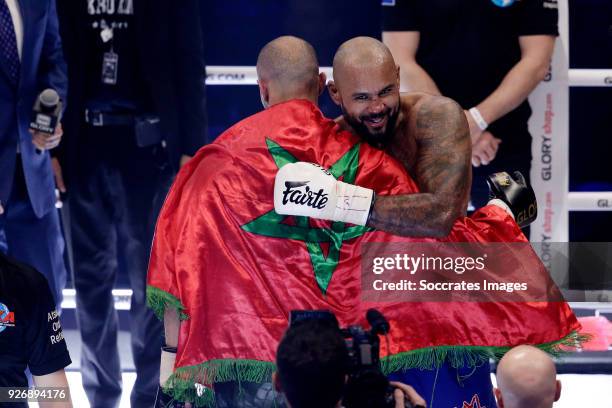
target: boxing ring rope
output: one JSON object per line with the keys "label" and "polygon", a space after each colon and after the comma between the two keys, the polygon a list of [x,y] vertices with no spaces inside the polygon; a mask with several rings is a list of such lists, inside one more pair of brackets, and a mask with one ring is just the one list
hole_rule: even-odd
{"label": "boxing ring rope", "polygon": [[[115,309],[129,311],[130,307],[131,298],[133,291],[130,289],[113,289],[112,293],[114,300]],[[63,289],[63,299],[61,305],[62,309],[76,309],[76,289]]]}
{"label": "boxing ring rope", "polygon": [[571,211],[612,211],[612,192],[569,192],[568,197],[569,207]]}
{"label": "boxing ring rope", "polygon": [[[206,85],[257,85],[257,75],[255,66],[206,66]],[[332,79],[332,67],[321,67],[320,70],[326,74],[328,79]]]}
{"label": "boxing ring rope", "polygon": [[569,85],[579,87],[593,87],[612,86],[612,69],[569,69]]}
{"label": "boxing ring rope", "polygon": [[[257,85],[257,76],[255,66],[206,66],[206,85]],[[584,87],[601,87],[612,86],[612,69],[569,69],[569,86]],[[332,79],[332,67],[321,67],[321,71],[326,73],[328,79]]]}
{"label": "boxing ring rope", "polygon": [[[257,85],[257,76],[255,66],[206,66],[206,85]],[[568,192],[568,211],[612,211],[612,192]],[[612,86],[612,70],[584,69],[569,69],[569,86],[586,87],[601,87]],[[115,301],[116,310],[129,310],[130,306],[131,289],[114,289],[113,294]],[[75,289],[66,289],[63,291],[64,297],[61,307],[70,309],[75,307]],[[332,79],[332,67],[321,67],[321,71],[327,75],[328,79]]]}

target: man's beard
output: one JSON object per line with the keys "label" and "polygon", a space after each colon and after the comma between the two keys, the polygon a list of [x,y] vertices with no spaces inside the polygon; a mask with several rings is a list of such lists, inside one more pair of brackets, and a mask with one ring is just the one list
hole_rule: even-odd
{"label": "man's beard", "polygon": [[[341,105],[343,116],[347,123],[351,126],[358,136],[371,145],[378,148],[383,148],[386,143],[390,140],[393,134],[399,111],[399,106],[395,112],[390,108],[379,114],[373,115],[365,115],[358,118],[352,116],[348,113],[343,105]],[[369,118],[385,117],[386,115],[388,118],[383,132],[379,133],[371,133],[364,121]]]}

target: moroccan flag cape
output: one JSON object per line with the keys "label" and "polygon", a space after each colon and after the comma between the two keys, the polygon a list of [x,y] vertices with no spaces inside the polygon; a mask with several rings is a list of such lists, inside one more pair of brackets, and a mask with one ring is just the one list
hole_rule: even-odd
{"label": "moroccan flag cape", "polygon": [[[417,193],[417,187],[399,163],[380,150],[371,147],[349,133],[341,131],[310,102],[295,100],[269,108],[242,121],[228,130],[214,143],[203,148],[179,173],[158,219],[148,274],[148,303],[160,318],[166,307],[177,308],[182,319],[175,372],[167,383],[177,399],[195,401],[199,405],[213,405],[215,397],[209,387],[202,395],[196,395],[194,383],[208,385],[229,380],[263,382],[274,370],[275,350],[287,326],[290,311],[296,309],[329,309],[335,313],[341,325],[360,324],[366,328],[365,311],[373,305],[363,301],[361,295],[361,244],[368,242],[419,242],[436,240],[402,238],[358,226],[316,221],[303,217],[287,217],[276,214],[273,207],[274,178],[279,168],[288,163],[298,161],[319,163],[339,179],[375,190],[378,195]],[[480,303],[382,303],[375,305],[391,323],[390,348],[381,350],[387,372],[410,367],[432,368],[446,360],[458,367],[478,364],[519,344],[534,344],[552,352],[563,344],[574,344],[580,327],[566,302]],[[457,221],[447,241],[487,242],[527,242],[517,225],[502,209],[488,205],[471,216]]]}

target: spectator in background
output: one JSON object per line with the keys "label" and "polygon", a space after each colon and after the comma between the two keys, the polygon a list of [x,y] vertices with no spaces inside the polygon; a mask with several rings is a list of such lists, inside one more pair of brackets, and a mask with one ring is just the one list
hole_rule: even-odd
{"label": "spectator in background", "polygon": [[528,180],[531,164],[531,136],[526,125],[532,112],[526,98],[547,74],[557,34],[557,0],[510,1],[492,0],[480,0],[469,2],[461,0],[397,0],[383,9],[383,41],[388,45],[400,67],[402,90],[421,91],[454,99],[463,107],[469,124],[472,142],[472,163],[474,167],[471,201],[476,209],[486,204],[488,196],[485,176],[509,168],[519,170]]}
{"label": "spectator in background", "polygon": [[32,265],[47,278],[55,301],[60,306],[62,299],[62,291],[66,283],[66,269],[63,258],[64,242],[60,227],[59,216],[55,208],[55,190],[49,150],[58,145],[62,135],[61,126],[57,127],[54,135],[28,131],[35,100],[44,89],[53,88],[65,102],[67,87],[66,68],[62,53],[55,4],[55,0],[20,1],[14,0],[0,0],[0,249],[15,258]]}
{"label": "spectator in background", "polygon": [[162,326],[146,306],[145,297],[147,262],[157,214],[176,172],[205,142],[206,125],[204,80],[205,72],[198,0],[171,2],[166,0],[84,1],[59,0],[58,7],[71,83],[68,99],[70,106],[64,120],[66,144],[59,157],[65,179],[70,219],[78,319],[83,342],[82,363],[83,384],[92,407],[113,407],[118,405],[121,395],[121,366],[117,346],[117,320],[112,293],[118,266],[125,267],[133,292],[130,311],[132,348],[137,375],[131,398],[131,407],[153,407],[158,382]]}
{"label": "spectator in background", "polygon": [[[62,408],[71,407],[67,380],[64,370],[71,362],[62,331],[55,303],[47,281],[39,272],[0,253],[0,387],[28,387],[28,380],[25,373],[27,367],[32,374],[34,384],[38,387],[64,388],[66,399],[60,402],[38,402],[41,408],[53,407]],[[0,403],[0,407],[15,408],[27,408],[27,403]],[[61,397],[61,389],[56,397]]]}
{"label": "spectator in background", "polygon": [[500,361],[497,368],[497,387],[494,392],[496,396],[499,408],[521,408],[525,407],[536,408],[551,408],[554,402],[559,401],[561,390],[561,383],[556,378],[556,370],[555,365],[549,355],[533,346],[518,346],[509,351]]}

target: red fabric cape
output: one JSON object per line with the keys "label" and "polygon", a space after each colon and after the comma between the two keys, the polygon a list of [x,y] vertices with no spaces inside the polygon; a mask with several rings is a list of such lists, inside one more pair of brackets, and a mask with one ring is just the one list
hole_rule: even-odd
{"label": "red fabric cape", "polygon": [[[381,232],[339,223],[327,224],[301,217],[286,219],[273,211],[273,184],[278,167],[295,160],[319,163],[346,181],[374,189],[380,195],[416,193],[418,188],[399,163],[383,152],[363,143],[328,119],[312,103],[297,100],[277,105],[243,120],[228,130],[214,143],[203,148],[180,172],[167,198],[158,220],[148,274],[148,303],[160,316],[167,305],[180,309],[185,319],[181,325],[175,375],[172,379],[178,397],[188,397],[187,390],[195,381],[206,384],[227,380],[261,380],[270,373],[278,343],[287,327],[289,312],[294,309],[331,309],[342,325],[359,324],[367,326],[364,317],[368,305],[360,299],[361,245],[366,242],[418,242],[436,240],[402,238]],[[569,339],[580,327],[566,302],[480,303],[425,303],[382,303],[376,306],[391,322],[391,348],[381,353],[389,356],[390,370],[417,366],[428,368],[449,357],[456,365],[474,364],[519,344],[535,344],[551,348]],[[499,207],[486,206],[470,217],[458,220],[447,240],[474,242],[527,242],[516,223]]]}

